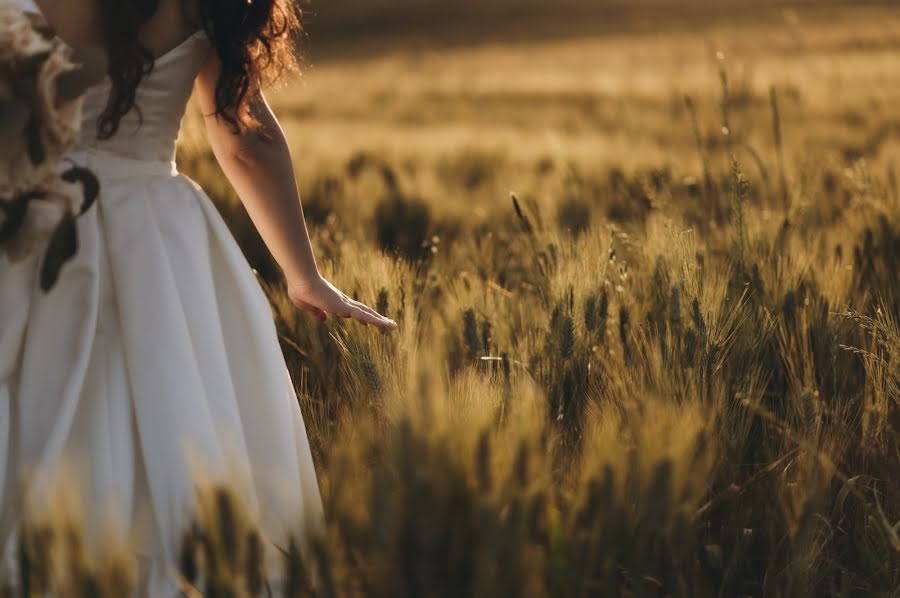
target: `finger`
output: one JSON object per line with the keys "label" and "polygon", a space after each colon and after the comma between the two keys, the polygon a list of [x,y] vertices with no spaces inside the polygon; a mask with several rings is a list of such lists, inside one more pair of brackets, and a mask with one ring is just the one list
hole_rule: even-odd
{"label": "finger", "polygon": [[356,306],[353,316],[356,320],[364,324],[368,325],[370,324],[384,330],[390,329],[390,324],[386,319],[376,314],[374,315]]}
{"label": "finger", "polygon": [[390,319],[376,311],[376,310],[363,303],[358,301],[354,301],[353,303],[357,308],[362,310],[372,316],[378,318],[382,319],[386,321],[391,321]]}
{"label": "finger", "polygon": [[369,325],[371,322],[367,319],[366,315],[361,313],[357,308],[351,308],[348,312],[347,318],[355,320],[360,323],[364,325]]}
{"label": "finger", "polygon": [[360,302],[354,302],[355,306],[379,321],[388,327],[396,328],[396,322],[393,320],[381,314],[367,305]]}
{"label": "finger", "polygon": [[384,332],[390,332],[394,330],[398,327],[397,323],[376,313],[374,316],[370,315],[368,317],[372,318],[373,325],[377,327]]}
{"label": "finger", "polygon": [[373,324],[377,324],[377,321],[369,314],[355,306],[352,310],[350,317],[359,322],[365,325]]}
{"label": "finger", "polygon": [[335,311],[335,315],[347,319],[354,319],[361,322],[369,323],[367,316],[352,299],[346,298],[344,302],[339,309]]}

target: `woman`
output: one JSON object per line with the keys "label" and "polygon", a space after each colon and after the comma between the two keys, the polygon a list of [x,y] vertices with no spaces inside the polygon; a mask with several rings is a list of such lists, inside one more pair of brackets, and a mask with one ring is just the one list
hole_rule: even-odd
{"label": "woman", "polygon": [[53,477],[62,469],[77,470],[76,485],[86,507],[90,534],[111,525],[134,536],[141,554],[144,591],[152,596],[175,595],[179,589],[172,574],[181,535],[190,522],[196,472],[242,480],[246,500],[276,556],[287,537],[322,522],[321,504],[307,438],[265,296],[225,224],[203,192],[174,168],[175,142],[188,99],[195,86],[213,152],[285,276],[291,301],[318,321],[343,316],[390,332],[397,324],[344,294],[320,275],[311,248],[285,139],[261,92],[260,80],[290,64],[292,35],[298,26],[290,0],[40,0],[33,7],[71,46],[103,46],[110,57],[109,80],[89,91],[84,106],[82,142],[70,159],[93,170],[102,185],[99,200],[79,220],[79,250],[49,294],[37,290],[36,259],[22,264],[0,263],[0,481],[3,485],[2,540],[10,539],[23,503],[47,499]]}

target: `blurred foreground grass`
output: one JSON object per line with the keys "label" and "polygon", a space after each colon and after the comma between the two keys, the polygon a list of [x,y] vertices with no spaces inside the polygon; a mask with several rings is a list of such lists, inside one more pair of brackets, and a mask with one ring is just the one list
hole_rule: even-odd
{"label": "blurred foreground grass", "polygon": [[[291,142],[322,269],[342,288],[400,321],[400,332],[388,338],[341,320],[315,326],[290,307],[275,268],[191,120],[182,141],[179,162],[216,200],[269,293],[315,452],[329,523],[304,566],[291,546],[284,588],[289,595],[307,595],[313,578],[322,596],[900,596],[900,191],[895,168],[900,130],[900,20],[890,12],[869,10],[807,24],[803,11],[740,27],[717,23],[692,31],[611,35],[427,50],[417,42],[354,40],[316,59],[306,79],[273,96]],[[199,562],[188,541],[184,569],[208,595],[263,595],[251,534],[241,547],[199,541]],[[228,539],[239,518],[207,516],[210,537]],[[84,573],[113,588],[115,575]],[[237,510],[224,496],[211,509]]]}

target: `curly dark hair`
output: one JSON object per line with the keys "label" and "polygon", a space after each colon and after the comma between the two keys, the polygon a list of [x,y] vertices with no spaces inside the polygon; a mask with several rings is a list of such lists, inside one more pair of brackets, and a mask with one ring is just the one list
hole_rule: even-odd
{"label": "curly dark hair", "polygon": [[[300,66],[297,50],[301,32],[299,7],[291,0],[198,0],[191,2],[183,0],[182,8],[186,18],[199,29],[204,30],[221,59],[222,69],[215,90],[216,113],[238,131],[251,119],[247,108],[249,96],[263,81],[274,82],[281,74]],[[111,91],[107,105],[99,118],[98,135],[102,140],[112,137],[117,131],[122,118],[131,110],[141,110],[135,104],[138,84],[154,67],[154,56],[139,40],[138,31],[154,16],[160,0],[100,0],[104,22],[103,29],[109,56]]]}

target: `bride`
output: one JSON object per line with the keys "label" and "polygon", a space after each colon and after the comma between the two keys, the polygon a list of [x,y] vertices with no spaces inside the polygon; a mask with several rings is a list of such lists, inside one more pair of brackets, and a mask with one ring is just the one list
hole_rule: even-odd
{"label": "bride", "polygon": [[39,291],[36,258],[16,264],[0,261],[0,540],[10,546],[22,510],[33,501],[53,501],[51,478],[61,469],[74,468],[77,493],[84,502],[89,533],[111,524],[136,539],[144,593],[154,596],[175,595],[179,589],[173,574],[182,532],[190,523],[197,471],[245,481],[241,489],[275,555],[288,535],[322,523],[322,508],[306,433],[266,298],[241,252],[207,195],[174,167],[175,143],[189,96],[195,88],[213,151],[285,276],[291,301],[314,319],[351,318],[390,332],[397,324],[344,294],[319,274],[309,240],[285,138],[260,89],[260,80],[291,64],[291,42],[298,25],[292,0],[42,0],[20,0],[27,11],[39,12],[71,46],[103,46],[110,57],[109,77],[85,97],[81,143],[67,158],[94,171],[101,184],[101,197],[79,220],[79,250],[48,294]]}

